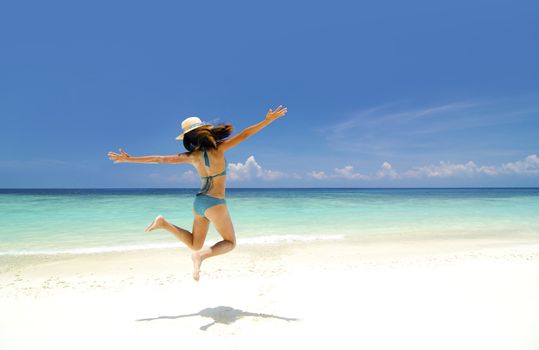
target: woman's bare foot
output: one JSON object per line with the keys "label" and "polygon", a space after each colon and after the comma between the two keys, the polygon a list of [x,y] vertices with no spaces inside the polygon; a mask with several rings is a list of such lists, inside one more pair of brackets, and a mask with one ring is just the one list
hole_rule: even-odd
{"label": "woman's bare foot", "polygon": [[166,221],[162,215],[158,215],[150,225],[143,231],[148,232],[163,227],[164,222],[166,222]]}
{"label": "woman's bare foot", "polygon": [[201,264],[204,259],[204,253],[206,253],[206,251],[202,250],[194,252],[193,252],[191,256],[193,263],[193,271],[192,275],[194,280],[199,281],[200,275],[200,270]]}

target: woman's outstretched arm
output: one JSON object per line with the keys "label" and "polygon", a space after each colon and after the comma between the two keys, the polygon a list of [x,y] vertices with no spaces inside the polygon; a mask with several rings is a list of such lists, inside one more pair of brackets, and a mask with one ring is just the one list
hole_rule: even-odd
{"label": "woman's outstretched arm", "polygon": [[126,152],[119,148],[120,154],[113,152],[109,152],[108,155],[110,160],[114,160],[114,163],[128,162],[133,163],[161,164],[186,163],[190,162],[190,159],[188,153],[183,153],[175,155],[165,156],[149,156],[133,157],[129,156]]}
{"label": "woman's outstretched arm", "polygon": [[282,104],[274,111],[270,108],[266,115],[265,119],[261,122],[252,126],[248,127],[236,135],[226,140],[219,145],[219,148],[225,151],[230,148],[234,147],[245,140],[251,136],[255,134],[275,120],[283,116],[287,113],[287,108],[282,108]]}

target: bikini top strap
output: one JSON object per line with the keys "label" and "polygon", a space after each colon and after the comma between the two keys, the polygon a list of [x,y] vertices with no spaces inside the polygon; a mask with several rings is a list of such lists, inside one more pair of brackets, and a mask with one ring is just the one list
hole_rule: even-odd
{"label": "bikini top strap", "polygon": [[204,157],[205,165],[206,167],[210,167],[210,164],[208,155],[206,149],[204,149]]}

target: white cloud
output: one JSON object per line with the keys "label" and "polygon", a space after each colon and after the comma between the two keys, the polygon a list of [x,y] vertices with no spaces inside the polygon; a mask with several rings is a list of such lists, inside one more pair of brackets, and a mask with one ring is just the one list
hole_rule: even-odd
{"label": "white cloud", "polygon": [[367,176],[364,175],[358,172],[354,172],[353,166],[348,165],[342,168],[335,168],[334,171],[336,177],[339,177],[347,179],[367,179]]}
{"label": "white cloud", "polygon": [[312,171],[307,174],[307,175],[316,179],[322,180],[328,178],[328,175],[323,171]]}
{"label": "white cloud", "polygon": [[502,164],[501,169],[505,172],[509,173],[524,174],[535,174],[539,173],[539,158],[535,153],[526,157],[523,161],[519,161]]}
{"label": "white cloud", "polygon": [[460,175],[464,175],[471,176],[479,174],[483,174],[491,176],[510,174],[530,175],[539,174],[539,158],[534,154],[528,156],[523,160],[513,162],[505,163],[499,166],[478,166],[472,160],[464,164],[457,164],[447,163],[442,161],[439,165],[431,165],[415,168],[406,172],[404,175],[408,177],[421,177],[425,176],[430,177],[444,177]]}
{"label": "white cloud", "polygon": [[257,162],[254,156],[252,155],[247,158],[244,164],[240,162],[236,163],[230,163],[228,166],[228,170],[227,177],[232,181],[237,181],[248,180],[256,178],[266,180],[274,180],[288,177],[288,174],[278,171],[263,169]]}
{"label": "white cloud", "polygon": [[505,163],[498,166],[480,166],[472,161],[460,164],[442,161],[437,164],[415,167],[402,173],[398,173],[389,162],[384,162],[379,170],[372,175],[364,174],[355,171],[350,164],[342,168],[335,168],[331,174],[327,174],[323,171],[311,171],[307,175],[318,180],[337,179],[337,178],[348,179],[373,180],[386,178],[395,179],[435,177],[436,178],[463,176],[477,176],[482,175],[493,176],[513,174],[520,175],[534,175],[539,174],[539,157],[534,154],[527,156],[524,160],[520,160],[513,162]]}
{"label": "white cloud", "polygon": [[464,164],[453,164],[442,161],[437,165],[428,165],[414,168],[405,172],[403,175],[405,177],[445,177],[461,175],[467,175],[469,176],[480,172],[479,168],[472,160]]}
{"label": "white cloud", "polygon": [[391,164],[386,161],[382,164],[381,168],[376,174],[376,178],[385,178],[385,177],[393,179],[399,178],[400,176],[393,168]]}
{"label": "white cloud", "polygon": [[391,164],[387,162],[384,162],[381,167],[380,170],[373,175],[369,175],[365,174],[355,171],[353,166],[349,165],[345,166],[341,168],[334,168],[332,173],[328,174],[323,171],[312,171],[307,174],[308,176],[319,180],[334,179],[362,180],[370,180],[384,178],[389,178],[394,179],[400,177],[398,173],[394,170]]}
{"label": "white cloud", "polygon": [[365,175],[358,172],[355,172],[353,166],[348,165],[342,168],[335,168],[331,174],[328,174],[323,171],[312,171],[307,174],[308,176],[319,180],[332,179],[368,179],[368,176]]}

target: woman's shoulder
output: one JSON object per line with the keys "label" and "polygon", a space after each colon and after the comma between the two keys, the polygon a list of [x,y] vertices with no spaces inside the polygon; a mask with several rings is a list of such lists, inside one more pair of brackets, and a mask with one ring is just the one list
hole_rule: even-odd
{"label": "woman's shoulder", "polygon": [[216,152],[217,152],[224,155],[226,150],[226,147],[222,145],[224,144],[221,142],[222,143],[218,143],[216,149],[215,148]]}
{"label": "woman's shoulder", "polygon": [[178,156],[182,157],[187,157],[189,162],[193,164],[197,164],[202,162],[201,161],[205,158],[203,154],[205,150],[200,149],[199,150],[195,150],[182,153],[179,153]]}

